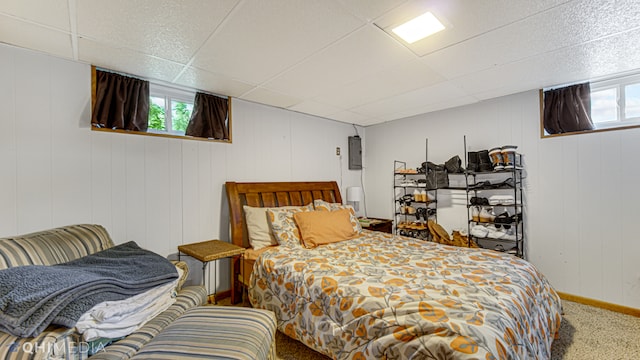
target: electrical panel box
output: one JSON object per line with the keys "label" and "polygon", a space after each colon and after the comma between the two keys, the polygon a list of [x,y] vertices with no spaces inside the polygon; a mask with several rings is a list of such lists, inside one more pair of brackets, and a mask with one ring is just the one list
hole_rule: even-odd
{"label": "electrical panel box", "polygon": [[362,170],[362,159],[361,138],[357,135],[348,137],[349,153],[349,170]]}

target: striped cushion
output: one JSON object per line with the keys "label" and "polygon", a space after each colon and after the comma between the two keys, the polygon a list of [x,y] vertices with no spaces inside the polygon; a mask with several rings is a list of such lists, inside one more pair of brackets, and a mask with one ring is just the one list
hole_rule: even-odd
{"label": "striped cushion", "polygon": [[73,225],[12,237],[0,238],[0,269],[4,269],[17,266],[28,265],[52,265],[67,262],[112,247],[114,244],[107,231],[101,225],[84,224],[80,225]]}
{"label": "striped cushion", "polygon": [[174,304],[162,313],[151,320],[138,330],[125,338],[107,347],[105,351],[101,351],[92,356],[91,359],[110,360],[117,360],[129,359],[133,356],[144,346],[148,343],[170,324],[171,324],[188,310],[205,303],[207,298],[206,289],[200,286],[189,286],[182,289],[177,298]]}
{"label": "striped cushion", "polygon": [[51,327],[35,338],[20,338],[0,331],[0,359],[59,359],[82,360],[87,359],[87,352],[79,350],[76,346],[82,342],[82,336],[76,333],[75,329],[71,329],[63,327]]}
{"label": "striped cushion", "polygon": [[273,312],[259,309],[217,306],[203,306],[189,310],[159,334],[136,354],[132,359],[165,359],[170,360],[174,359],[203,358],[257,360],[275,359],[275,341],[276,321]]}
{"label": "striped cushion", "polygon": [[[70,261],[109,248],[114,245],[106,229],[99,225],[82,224],[62,227],[24,235],[0,239],[0,269],[25,265],[51,265]],[[87,344],[83,342],[81,336],[72,329],[52,326],[35,338],[18,338],[0,331],[0,359],[63,359],[82,360],[87,358]],[[179,292],[175,303],[162,313],[151,320],[140,329],[122,340],[109,346],[91,357],[109,359],[127,359],[134,355],[137,351],[187,310],[206,302],[206,290],[202,287],[194,286],[184,288]],[[176,265],[184,267],[182,263]]]}
{"label": "striped cushion", "polygon": [[[83,342],[81,335],[76,333],[74,329],[59,327],[50,327],[36,338],[20,338],[0,331],[0,359],[58,359],[83,360],[87,358],[88,343]],[[206,290],[201,286],[186,287],[179,293],[175,303],[162,313],[150,321],[137,331],[124,339],[105,348],[93,348],[97,353],[90,359],[128,359],[132,356],[144,345],[187,310],[196,306],[203,304],[206,299]]]}

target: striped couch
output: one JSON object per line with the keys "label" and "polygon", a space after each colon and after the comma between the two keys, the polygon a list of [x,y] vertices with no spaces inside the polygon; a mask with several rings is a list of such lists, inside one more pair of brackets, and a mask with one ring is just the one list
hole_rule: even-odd
{"label": "striped couch", "polygon": [[[19,338],[0,331],[0,359],[86,359],[91,349],[95,354],[90,359],[129,359],[133,358],[160,359],[192,358],[196,357],[242,359],[271,359],[275,357],[275,318],[273,313],[251,308],[230,308],[211,306],[199,306],[206,302],[206,290],[200,286],[188,286],[180,289],[175,303],[141,328],[125,338],[104,347],[89,349],[96,344],[88,344],[72,329],[52,326],[35,338]],[[107,231],[100,225],[82,224],[67,226],[19,236],[0,239],[0,269],[25,265],[49,265],[67,262],[109,248],[114,244]],[[188,273],[185,262],[176,264]],[[236,355],[227,357],[227,353]]]}

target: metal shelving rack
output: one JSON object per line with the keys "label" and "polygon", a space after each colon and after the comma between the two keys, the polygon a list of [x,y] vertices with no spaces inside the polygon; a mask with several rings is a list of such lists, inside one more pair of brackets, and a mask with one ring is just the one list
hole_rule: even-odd
{"label": "metal shelving rack", "polygon": [[[425,168],[425,173],[409,173],[407,163],[403,161],[394,160],[393,175],[393,193],[394,233],[396,234],[408,236],[425,240],[430,240],[431,236],[427,226],[427,220],[432,219],[437,222],[437,199],[438,193],[437,189],[426,190],[426,179],[427,173]],[[401,212],[402,206],[407,203],[404,199],[411,197],[410,203],[417,212],[410,214],[407,211]],[[427,192],[428,199],[416,201],[413,195],[415,190]],[[428,139],[425,139],[425,163],[428,158]],[[408,185],[407,180],[415,180],[415,185]],[[424,179],[423,186],[419,186],[418,179]],[[415,214],[419,214],[417,218]]]}
{"label": "metal shelving rack", "polygon": [[[510,244],[515,245],[509,249],[503,249],[506,251],[514,249],[516,256],[525,259],[524,208],[523,185],[523,168],[517,168],[515,163],[513,168],[504,170],[485,172],[478,172],[465,170],[465,175],[467,203],[468,232],[469,240],[474,239],[481,247],[483,243],[498,244]],[[472,219],[472,207],[477,206],[471,204],[471,194],[477,198],[482,194],[499,192],[508,193],[504,190],[513,190],[513,204],[485,205],[485,206],[509,208],[512,209],[515,217],[510,223],[497,223],[494,221],[477,222]],[[472,234],[472,227],[479,224],[482,225],[505,226],[513,226],[515,238],[479,237]],[[495,187],[495,184],[487,186],[475,186],[480,179],[502,179],[506,180],[510,174],[513,186]],[[465,157],[465,169],[467,168],[467,163],[468,155],[465,135],[464,139]],[[494,245],[498,248],[505,248],[501,245]],[[469,179],[473,179],[473,183],[469,183]]]}

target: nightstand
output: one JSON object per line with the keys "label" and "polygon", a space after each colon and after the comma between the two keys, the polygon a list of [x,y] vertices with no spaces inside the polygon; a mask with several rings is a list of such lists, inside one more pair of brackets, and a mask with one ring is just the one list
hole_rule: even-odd
{"label": "nightstand", "polygon": [[[178,260],[180,260],[181,252],[202,262],[202,285],[205,286],[205,278],[206,268],[209,262],[224,258],[227,258],[237,256],[243,256],[246,249],[231,243],[224,242],[220,240],[211,240],[207,241],[201,242],[178,246]],[[217,290],[217,281],[216,270],[214,267],[214,285],[213,304],[217,302],[216,298]],[[208,295],[210,295],[210,276],[207,285],[207,289]],[[234,294],[233,283],[233,274],[231,274],[232,295]],[[211,304],[211,300],[209,297],[209,301]]]}
{"label": "nightstand", "polygon": [[389,219],[371,218],[359,218],[360,223],[363,229],[388,233],[392,233],[393,221]]}

